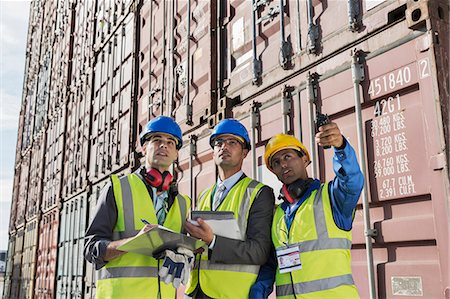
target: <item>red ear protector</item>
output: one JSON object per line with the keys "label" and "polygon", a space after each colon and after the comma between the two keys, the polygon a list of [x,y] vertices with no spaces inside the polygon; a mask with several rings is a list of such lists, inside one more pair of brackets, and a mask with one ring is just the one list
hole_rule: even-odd
{"label": "red ear protector", "polygon": [[173,178],[172,174],[168,171],[164,171],[162,174],[159,170],[152,168],[151,169],[147,171],[147,175],[145,177],[146,181],[153,187],[157,189],[159,191],[166,191],[169,189],[170,185],[172,182]]}
{"label": "red ear protector", "polygon": [[306,179],[308,180],[299,179],[288,185],[284,184],[283,185],[281,189],[280,196],[287,202],[291,204],[295,202],[295,200],[301,198],[302,195],[306,192],[310,185],[314,180],[310,178]]}

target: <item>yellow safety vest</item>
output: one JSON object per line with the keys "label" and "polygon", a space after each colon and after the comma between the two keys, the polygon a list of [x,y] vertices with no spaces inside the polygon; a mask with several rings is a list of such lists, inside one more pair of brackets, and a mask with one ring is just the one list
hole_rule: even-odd
{"label": "yellow safety vest", "polygon": [[[159,279],[158,273],[160,266],[160,261],[148,256],[134,253],[127,253],[108,262],[99,272],[97,283],[96,298],[108,298],[176,298],[176,290],[171,284],[167,285]],[[118,215],[113,234],[113,241],[131,237],[137,234],[145,226],[140,219],[145,219],[151,223],[158,224],[152,199],[143,181],[135,173],[119,178],[113,174],[111,178]],[[186,196],[178,194],[174,200],[163,225],[177,232],[181,231],[190,209],[191,200]]]}
{"label": "yellow safety vest", "polygon": [[326,298],[341,299],[360,298],[353,280],[351,269],[351,256],[350,251],[352,240],[351,231],[345,231],[336,226],[333,218],[328,189],[328,184],[323,184],[319,190],[315,190],[298,209],[288,232],[285,220],[285,213],[280,206],[276,209],[272,226],[272,238],[275,248],[282,248],[295,246],[299,247],[302,268],[289,273],[280,274],[277,266],[276,279],[276,292],[277,298],[318,299]]}
{"label": "yellow safety vest", "polygon": [[[201,256],[197,255],[194,269],[190,275],[190,279],[186,287],[186,294],[191,294],[196,288],[199,283],[202,290],[206,295],[212,298],[248,298],[250,288],[256,280],[259,270],[259,265],[233,264],[211,263],[208,258],[208,251],[206,250]],[[245,177],[235,184],[231,189],[216,211],[232,211],[237,220],[241,235],[241,239],[245,240],[246,236],[247,224],[249,211],[258,192],[264,185],[247,177]],[[203,211],[212,211],[211,206],[212,196],[215,186],[205,191],[200,195],[198,210]]]}

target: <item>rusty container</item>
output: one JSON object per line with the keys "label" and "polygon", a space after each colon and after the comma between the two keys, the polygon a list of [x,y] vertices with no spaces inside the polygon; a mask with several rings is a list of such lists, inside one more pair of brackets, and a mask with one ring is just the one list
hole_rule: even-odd
{"label": "rusty container", "polygon": [[57,248],[58,242],[59,220],[59,209],[57,207],[48,211],[42,215],[39,225],[39,241],[37,257],[37,264],[35,278],[34,298],[54,298],[56,294],[55,292]]}

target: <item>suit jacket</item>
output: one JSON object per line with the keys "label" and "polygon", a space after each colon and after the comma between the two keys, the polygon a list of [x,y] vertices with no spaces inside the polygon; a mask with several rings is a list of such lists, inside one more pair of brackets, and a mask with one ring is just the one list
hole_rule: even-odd
{"label": "suit jacket", "polygon": [[[267,260],[269,256],[272,244],[271,237],[271,227],[273,218],[274,204],[275,200],[273,191],[269,186],[264,186],[258,192],[254,201],[250,207],[245,241],[230,239],[225,237],[217,236],[213,249],[209,251],[210,261],[214,263],[235,264],[244,264],[263,265]],[[226,202],[228,195],[222,200]],[[246,177],[244,174],[239,181]]]}

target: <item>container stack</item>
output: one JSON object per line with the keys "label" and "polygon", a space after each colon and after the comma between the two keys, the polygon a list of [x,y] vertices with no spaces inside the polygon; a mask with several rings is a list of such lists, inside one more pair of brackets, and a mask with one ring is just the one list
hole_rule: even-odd
{"label": "container stack", "polygon": [[127,174],[137,169],[143,161],[138,135],[148,121],[160,115],[173,116],[182,129],[184,143],[174,170],[180,192],[191,196],[195,203],[197,195],[215,182],[217,175],[209,142],[210,130],[224,118],[233,117],[241,121],[249,131],[253,149],[244,162],[243,169],[246,174],[271,186],[277,195],[281,185],[263,163],[264,145],[277,133],[291,134],[299,138],[310,151],[313,162],[308,169],[309,175],[325,182],[333,179],[333,149],[325,150],[314,143],[314,122],[317,112],[328,114],[355,149],[366,174],[366,186],[355,213],[352,254],[354,278],[361,297],[396,298],[400,296],[441,298],[450,284],[449,195],[449,57],[448,2],[439,0],[323,1],[217,1],[165,0],[145,1],[70,0],[66,1],[32,1],[26,62],[18,137],[4,298],[95,298],[95,269],[83,259],[84,233],[94,212],[99,193],[112,174]]}

